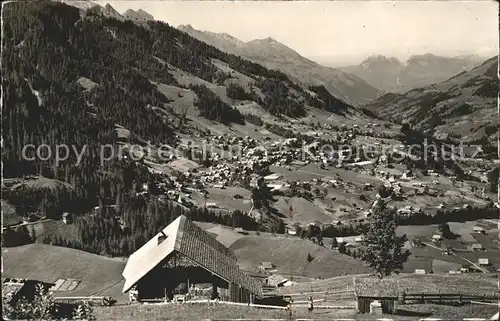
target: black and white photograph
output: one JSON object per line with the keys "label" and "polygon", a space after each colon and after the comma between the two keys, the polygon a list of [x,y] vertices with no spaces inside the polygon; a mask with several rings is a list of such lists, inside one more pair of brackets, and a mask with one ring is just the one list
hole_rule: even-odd
{"label": "black and white photograph", "polygon": [[254,1],[26,0],[1,3],[1,85],[2,145],[1,242],[2,320],[190,321],[437,320],[500,320],[500,178],[499,3],[495,1],[377,1]]}

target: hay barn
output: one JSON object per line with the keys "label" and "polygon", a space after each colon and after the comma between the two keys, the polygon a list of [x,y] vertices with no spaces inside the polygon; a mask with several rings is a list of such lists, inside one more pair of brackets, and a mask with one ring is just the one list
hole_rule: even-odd
{"label": "hay barn", "polygon": [[262,284],[239,269],[235,254],[210,235],[184,216],[180,216],[138,250],[131,255],[122,274],[125,279],[123,290],[124,293],[133,291],[139,301],[144,301],[161,299],[176,300],[180,297],[184,300],[191,299],[217,299],[234,302],[251,303],[262,296]]}

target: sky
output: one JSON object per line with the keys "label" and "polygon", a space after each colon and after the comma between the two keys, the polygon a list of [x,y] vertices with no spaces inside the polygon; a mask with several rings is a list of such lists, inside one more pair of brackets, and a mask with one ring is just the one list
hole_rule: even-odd
{"label": "sky", "polygon": [[378,54],[395,57],[403,61],[412,55],[431,53],[438,55],[451,56],[475,54],[485,57],[491,57],[498,54],[498,4],[493,1],[303,1],[130,1],[94,1],[102,5],[109,3],[121,14],[128,9],[142,9],[154,16],[156,20],[162,20],[173,26],[189,24],[196,29],[220,33],[227,33],[243,41],[271,37],[293,49],[305,57],[331,65],[357,64],[369,56]]}

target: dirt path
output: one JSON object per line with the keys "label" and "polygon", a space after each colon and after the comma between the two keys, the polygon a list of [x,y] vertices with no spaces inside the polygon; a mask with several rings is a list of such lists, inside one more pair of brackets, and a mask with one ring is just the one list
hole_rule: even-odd
{"label": "dirt path", "polygon": [[12,225],[8,227],[10,228],[16,228],[22,226],[26,226],[33,225],[46,222],[53,221],[52,219],[42,219],[44,220],[40,220],[32,222],[24,223],[24,222],[16,225]]}

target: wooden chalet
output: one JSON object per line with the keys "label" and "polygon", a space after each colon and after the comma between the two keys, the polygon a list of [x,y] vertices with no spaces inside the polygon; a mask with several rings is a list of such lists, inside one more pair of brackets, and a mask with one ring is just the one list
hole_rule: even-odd
{"label": "wooden chalet", "polygon": [[[180,216],[138,250],[131,255],[122,274],[125,279],[124,292],[132,291],[139,301],[144,301],[164,298],[165,299],[173,300],[175,296],[200,297],[206,299],[219,299],[233,302],[254,303],[256,299],[262,297],[262,286],[260,282],[239,269],[235,254],[213,237],[184,216]],[[193,292],[197,292],[195,296],[191,296]]]}

